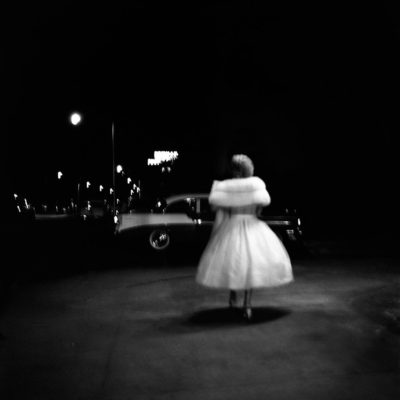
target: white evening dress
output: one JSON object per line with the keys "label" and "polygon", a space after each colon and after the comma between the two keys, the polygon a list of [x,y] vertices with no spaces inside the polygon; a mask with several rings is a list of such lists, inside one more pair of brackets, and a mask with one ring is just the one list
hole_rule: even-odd
{"label": "white evening dress", "polygon": [[257,217],[257,207],[270,204],[270,198],[263,181],[257,177],[214,181],[209,200],[211,205],[215,207],[217,211],[212,234],[199,262],[196,279],[199,284],[213,288],[225,288],[233,290],[238,290],[278,286],[291,282],[293,278],[291,262],[285,247],[268,225]]}

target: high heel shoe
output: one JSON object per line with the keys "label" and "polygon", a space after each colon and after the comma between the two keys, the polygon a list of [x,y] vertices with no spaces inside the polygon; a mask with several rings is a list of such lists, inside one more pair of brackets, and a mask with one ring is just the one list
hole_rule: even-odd
{"label": "high heel shoe", "polygon": [[244,319],[248,322],[250,322],[252,320],[253,314],[252,316],[252,311],[251,307],[246,307],[243,309],[243,313]]}

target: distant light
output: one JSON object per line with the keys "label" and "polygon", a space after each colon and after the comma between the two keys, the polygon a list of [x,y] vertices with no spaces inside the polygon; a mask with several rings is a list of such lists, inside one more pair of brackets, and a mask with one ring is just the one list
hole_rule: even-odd
{"label": "distant light", "polygon": [[104,188],[101,184],[99,187],[99,191],[102,192]]}
{"label": "distant light", "polygon": [[176,151],[155,151],[154,154],[154,158],[150,159],[147,160],[147,165],[150,166],[160,165],[163,162],[172,162],[176,160],[180,154]]}
{"label": "distant light", "polygon": [[70,118],[70,122],[74,125],[76,126],[77,125],[81,122],[82,118],[80,114],[75,112],[76,113],[71,114]]}
{"label": "distant light", "polygon": [[86,188],[88,188],[92,185],[91,184],[88,180],[86,183]]}
{"label": "distant light", "polygon": [[132,188],[130,191],[131,196],[132,195],[134,194],[134,190]]}
{"label": "distant light", "polygon": [[117,224],[118,224],[118,216],[114,216],[114,223]]}
{"label": "distant light", "polygon": [[18,197],[18,196],[15,192],[14,194],[14,198],[17,199]]}
{"label": "distant light", "polygon": [[57,174],[59,181],[63,175],[64,174],[60,171],[59,170]]}
{"label": "distant light", "polygon": [[127,178],[127,182],[129,185],[132,181],[130,177]]}
{"label": "distant light", "polygon": [[113,194],[114,191],[113,188],[110,188],[110,194]]}
{"label": "distant light", "polygon": [[120,165],[117,165],[116,170],[117,173],[121,173],[123,169],[124,168]]}

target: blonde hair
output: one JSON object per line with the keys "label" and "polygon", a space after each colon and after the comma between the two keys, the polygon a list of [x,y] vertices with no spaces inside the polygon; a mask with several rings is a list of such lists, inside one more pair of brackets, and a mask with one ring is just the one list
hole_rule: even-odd
{"label": "blonde hair", "polygon": [[242,178],[249,177],[253,176],[254,172],[254,165],[252,161],[247,155],[241,154],[236,154],[232,156],[231,164],[231,168],[233,177],[238,178]]}

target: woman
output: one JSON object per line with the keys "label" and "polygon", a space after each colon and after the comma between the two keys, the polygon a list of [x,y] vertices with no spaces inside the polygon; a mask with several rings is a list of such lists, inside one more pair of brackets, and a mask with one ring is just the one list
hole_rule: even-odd
{"label": "woman", "polygon": [[290,259],[282,243],[266,223],[258,219],[257,214],[262,207],[270,204],[270,197],[266,189],[265,183],[259,178],[253,176],[254,168],[252,161],[245,155],[233,155],[231,165],[233,178],[222,181],[214,181],[209,198],[210,205],[216,210],[216,216],[210,240],[200,260],[196,280],[199,284],[213,288],[225,288],[230,290],[229,303],[232,308],[236,305],[237,296],[236,291],[244,290],[243,310],[245,319],[250,320],[252,316],[251,301],[252,289],[278,286],[292,281],[293,277]]}

